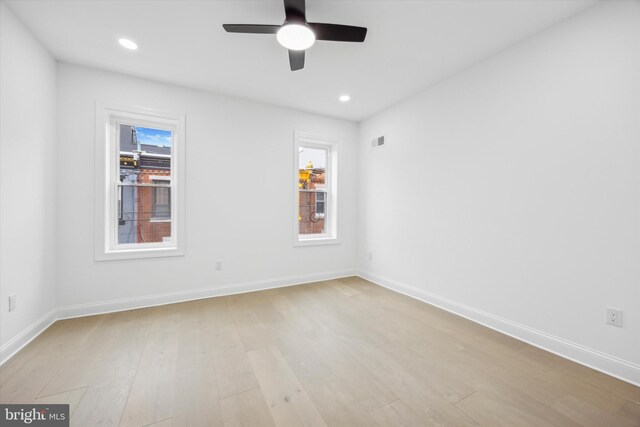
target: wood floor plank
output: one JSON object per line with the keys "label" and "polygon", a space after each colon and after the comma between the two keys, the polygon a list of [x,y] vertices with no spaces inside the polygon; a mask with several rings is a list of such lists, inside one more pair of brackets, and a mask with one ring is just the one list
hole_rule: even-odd
{"label": "wood floor plank", "polygon": [[588,383],[598,388],[618,395],[634,402],[640,404],[640,387],[638,387],[587,367],[563,358],[554,354],[532,346],[526,346],[520,352],[521,355],[529,359],[538,361],[545,365],[551,366],[562,375],[577,379]]}
{"label": "wood floor plank", "polygon": [[231,297],[227,299],[229,308],[236,326],[237,331],[242,341],[245,350],[248,351],[270,347],[276,343],[270,332],[256,316],[253,310],[253,305],[251,301],[252,296],[243,295]]}
{"label": "wood floor plank", "polygon": [[179,327],[178,350],[176,365],[176,377],[172,403],[173,413],[172,423],[177,426],[222,426],[222,416],[220,408],[218,383],[214,360],[214,336],[211,331],[219,326],[212,323],[216,320],[207,315],[211,305],[204,300],[193,302],[189,310],[183,311]]}
{"label": "wood floor plank", "polygon": [[342,294],[349,297],[362,294],[362,293],[347,283],[343,281],[339,280],[332,280],[328,282],[331,287],[335,289]]}
{"label": "wood floor plank", "polygon": [[515,392],[508,395],[489,388],[484,388],[454,404],[465,412],[468,416],[481,425],[511,427],[524,426],[577,427],[581,425],[558,412],[529,398],[523,393]]}
{"label": "wood floor plank", "polygon": [[[62,367],[69,364],[69,357],[88,347],[85,343],[91,336],[96,337],[97,325],[103,320],[99,315],[85,318],[68,320],[57,322],[51,327],[55,328],[52,334],[43,333],[43,343],[38,343],[40,336],[24,350],[29,356],[23,356],[23,350],[15,356],[19,359],[18,365],[9,365],[4,382],[0,387],[0,400],[4,403],[31,403],[59,373]],[[44,391],[46,395],[79,388],[88,384],[76,384],[61,389]],[[78,374],[84,376],[91,375],[84,371]]]}
{"label": "wood floor plank", "polygon": [[131,390],[121,421],[121,426],[137,426],[146,425],[172,417],[174,388],[176,384],[176,365],[178,349],[178,338],[180,313],[178,306],[171,305],[162,307],[160,314],[150,328],[143,354],[139,364]]}
{"label": "wood floor plank", "polygon": [[131,388],[145,348],[148,331],[155,318],[160,315],[158,309],[146,309],[124,313],[125,322],[121,325],[120,334],[113,347],[102,360],[93,377],[92,381],[71,420],[73,425],[97,425],[114,426],[119,425],[121,416],[128,399]]}
{"label": "wood floor plank", "polygon": [[293,290],[292,297],[294,301],[303,311],[310,318],[317,324],[331,330],[332,334],[344,340],[357,339],[365,339],[373,345],[378,346],[389,342],[390,338],[366,323],[366,320],[356,315],[353,311],[353,304],[344,300],[349,298],[345,297],[329,287],[316,285],[303,290]]}
{"label": "wood floor plank", "polygon": [[92,316],[68,319],[58,321],[54,324],[60,328],[58,334],[52,339],[48,341],[38,353],[39,355],[66,352],[70,353],[90,349],[92,343],[87,341],[91,338],[96,338],[101,327],[105,325],[104,320],[108,318],[119,317],[119,315],[97,315]]}
{"label": "wood floor plank", "polygon": [[538,361],[519,357],[519,353],[513,354],[503,353],[501,356],[480,351],[464,351],[450,354],[445,363],[455,366],[463,366],[472,370],[468,377],[474,376],[474,382],[507,390],[512,389],[520,390],[527,395],[541,403],[553,407],[557,402],[574,398],[583,403],[585,411],[602,412],[612,414],[627,401],[623,397],[596,387],[589,383],[570,376],[563,376],[553,364],[542,364]]}
{"label": "wood floor plank", "polygon": [[35,339],[28,344],[15,355],[0,366],[0,387],[7,381],[28,362],[47,346],[53,342],[64,327],[63,322],[55,322]]}
{"label": "wood floor plank", "polygon": [[123,411],[128,398],[132,384],[133,378],[116,378],[106,383],[100,383],[88,387],[83,398],[78,405],[71,419],[71,426],[83,427],[88,426],[114,427],[119,426]]}
{"label": "wood floor plank", "polygon": [[298,334],[302,336],[313,335],[321,328],[317,324],[302,311],[289,297],[286,289],[279,289],[277,293],[270,295],[269,299],[273,305],[273,306],[282,316],[286,321],[290,328]]}
{"label": "wood floor plank", "polygon": [[208,331],[211,337],[213,360],[216,374],[219,396],[221,398],[248,391],[258,387],[258,383],[249,362],[242,342],[228,306],[226,298],[208,300],[207,319]]}
{"label": "wood floor plank", "polygon": [[[417,412],[401,400],[396,401],[370,413],[380,427],[417,427],[425,425],[423,420]],[[438,425],[436,424],[428,424],[431,425]]]}
{"label": "wood floor plank", "polygon": [[381,407],[398,399],[396,395],[387,388],[374,376],[363,367],[361,366],[359,362],[345,351],[344,346],[339,340],[328,335],[315,337],[309,344],[325,363],[330,366],[333,373],[349,392],[360,404],[365,410],[370,411]]}
{"label": "wood floor plank", "polygon": [[626,401],[619,409],[615,414],[620,418],[630,422],[636,427],[640,427],[640,404],[630,401]]}
{"label": "wood floor plank", "polygon": [[[414,372],[423,369],[421,361],[417,358],[412,361],[419,364],[415,366],[407,365],[408,360],[399,361],[389,352],[370,347],[365,342],[355,345],[355,350],[359,356],[360,363],[400,399],[400,405],[408,405],[412,409],[410,418],[419,418],[424,425],[469,426],[477,425],[472,420],[445,398],[448,394],[441,395],[435,390],[443,388],[433,383],[438,378],[430,374],[428,379],[422,378]],[[394,347],[401,348],[401,344],[395,342]],[[387,408],[386,413],[392,410]]]}
{"label": "wood floor plank", "polygon": [[343,425],[353,427],[368,427],[376,424],[371,417],[344,386],[340,382],[335,376],[330,376],[324,381],[302,382],[305,389],[327,425],[332,426],[338,426]]}
{"label": "wood floor plank", "polygon": [[452,369],[436,360],[421,357],[420,355],[407,348],[400,345],[394,345],[393,343],[380,348],[380,350],[392,356],[395,360],[404,365],[411,375],[415,378],[425,382],[431,388],[435,390],[450,403],[455,403],[474,393],[476,390],[472,385],[466,382],[464,377],[458,370]]}
{"label": "wood floor plank", "polygon": [[[219,394],[221,398],[253,389],[258,386],[257,380],[250,366],[250,363],[242,346],[239,342],[237,345],[229,345],[222,349],[218,349],[214,354],[214,362],[218,380],[218,384]],[[230,340],[236,337],[230,332],[226,329],[217,336],[224,337]],[[232,336],[232,338],[227,337]]]}
{"label": "wood floor plank", "polygon": [[120,327],[121,332],[112,349],[102,361],[71,419],[71,426],[77,426],[98,425],[103,426],[118,426],[139,366],[145,347],[148,329],[157,310],[153,309],[145,309],[132,312],[126,315],[128,327]]}
{"label": "wood floor plank", "polygon": [[277,425],[296,426],[326,426],[321,416],[279,350],[275,346],[265,349],[250,351],[248,355],[259,382],[272,416]]}
{"label": "wood floor plank", "polygon": [[346,284],[350,287],[356,290],[362,294],[377,295],[383,295],[388,294],[388,290],[380,286],[374,284],[360,277],[353,276],[336,279],[340,282]]}
{"label": "wood floor plank", "polygon": [[[326,296],[320,296],[314,288],[302,293],[299,289],[291,288],[287,295],[314,324],[323,326],[303,333],[307,343],[326,365],[330,367],[332,373],[345,388],[348,394],[354,397],[365,410],[369,411],[383,406],[398,399],[368,372],[350,355],[345,352],[345,341],[350,339],[361,340],[368,340],[368,336],[356,334],[352,323],[344,319],[340,319],[340,314],[336,312],[334,308],[321,303],[327,300]],[[310,294],[316,298],[310,299]]]}
{"label": "wood floor plank", "polygon": [[569,395],[555,402],[552,406],[555,410],[570,419],[585,427],[614,426],[619,426],[634,427],[634,423],[612,414],[605,412],[574,396]]}
{"label": "wood floor plank", "polygon": [[59,366],[63,364],[65,354],[59,353],[54,354],[39,354],[32,358],[19,370],[6,381],[0,388],[0,401],[4,403],[28,403],[33,402],[50,381],[55,377],[59,369]]}
{"label": "wood floor plank", "polygon": [[346,387],[342,385],[333,372],[321,359],[306,341],[305,336],[312,336],[322,330],[303,314],[302,311],[291,306],[291,302],[282,295],[283,299],[272,300],[276,306],[290,315],[295,322],[287,322],[288,328],[284,328],[279,322],[274,325],[268,322],[267,326],[277,328],[273,331],[277,337],[277,346],[290,367],[306,391],[322,417],[328,425],[346,425],[356,427],[360,426],[365,427],[371,426],[376,423],[351,394]]}
{"label": "wood floor plank", "polygon": [[254,426],[268,427],[275,426],[274,422],[263,395],[259,388],[250,390],[224,398],[220,401],[223,420],[224,427],[256,427]]}
{"label": "wood floor plank", "polygon": [[78,389],[64,392],[42,397],[35,399],[34,403],[39,404],[70,404],[69,412],[69,416],[72,418],[79,403],[83,397],[87,389],[86,387]]}
{"label": "wood floor plank", "polygon": [[50,395],[89,386],[94,380],[97,375],[102,375],[98,369],[123,332],[123,328],[127,325],[130,316],[136,316],[138,313],[128,312],[121,313],[100,316],[99,322],[88,332],[82,342],[75,345],[71,348],[65,347],[61,350],[63,357],[57,373],[41,392],[40,396]]}

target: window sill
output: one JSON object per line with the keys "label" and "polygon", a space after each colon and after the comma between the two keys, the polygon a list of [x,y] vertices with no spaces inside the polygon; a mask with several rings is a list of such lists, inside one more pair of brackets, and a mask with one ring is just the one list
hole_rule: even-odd
{"label": "window sill", "polygon": [[320,237],[318,238],[307,238],[299,239],[294,242],[294,247],[314,246],[331,245],[336,245],[341,243],[337,238],[327,237]]}
{"label": "window sill", "polygon": [[149,221],[151,223],[170,223],[171,219],[152,218],[151,218]]}
{"label": "window sill", "polygon": [[140,249],[127,249],[113,250],[97,254],[95,257],[95,261],[110,261],[136,259],[145,259],[167,257],[184,256],[184,250],[173,246],[169,247],[144,248]]}

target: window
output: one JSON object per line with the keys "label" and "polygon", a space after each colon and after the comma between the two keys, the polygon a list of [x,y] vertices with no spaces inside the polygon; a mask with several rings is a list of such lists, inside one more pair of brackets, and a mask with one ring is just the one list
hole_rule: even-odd
{"label": "window", "polygon": [[155,187],[153,196],[152,213],[152,218],[158,220],[171,220],[171,188],[168,180],[153,180],[153,184],[161,184],[162,186]]}
{"label": "window", "polygon": [[99,147],[96,151],[96,259],[101,260],[183,255],[182,235],[184,204],[183,178],[184,152],[184,121],[183,117],[120,107],[106,107],[96,105],[96,143]]}
{"label": "window", "polygon": [[337,234],[337,144],[329,142],[297,133],[295,138],[294,157],[294,190],[295,194],[294,225],[294,245],[299,246],[338,243]]}
{"label": "window", "polygon": [[320,215],[324,216],[325,212],[326,194],[327,193],[321,191],[316,193],[316,199],[315,210],[318,215]]}

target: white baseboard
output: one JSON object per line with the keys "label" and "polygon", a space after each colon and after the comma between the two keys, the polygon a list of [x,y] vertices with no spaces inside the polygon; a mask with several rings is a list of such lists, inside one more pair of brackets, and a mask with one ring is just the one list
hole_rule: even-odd
{"label": "white baseboard", "polygon": [[48,327],[56,321],[56,310],[53,309],[37,320],[31,325],[0,347],[0,366],[12,357],[19,351],[48,328]]}
{"label": "white baseboard", "polygon": [[200,289],[166,293],[84,304],[61,307],[57,308],[57,319],[61,320],[70,318],[87,316],[155,306],[228,295],[299,285],[312,282],[341,278],[355,275],[355,270],[344,270],[300,276],[294,276],[250,282],[225,285]]}
{"label": "white baseboard", "polygon": [[362,278],[389,289],[403,294],[458,315],[507,335],[565,358],[640,387],[640,365],[627,361],[546,333],[474,308],[409,285],[364,271],[359,270],[357,274]]}

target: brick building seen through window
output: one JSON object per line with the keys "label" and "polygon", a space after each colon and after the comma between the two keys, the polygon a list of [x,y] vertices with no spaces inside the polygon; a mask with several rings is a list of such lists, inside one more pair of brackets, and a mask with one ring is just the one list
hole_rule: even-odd
{"label": "brick building seen through window", "polygon": [[326,205],[327,201],[326,178],[326,173],[327,151],[323,149],[312,148],[308,147],[301,147],[299,155],[298,188],[298,212],[299,234],[302,235],[322,234],[326,232]]}
{"label": "brick building seen through window", "polygon": [[120,179],[118,227],[118,244],[163,242],[171,240],[171,137],[171,132],[157,129],[153,129],[121,124],[119,129]]}

